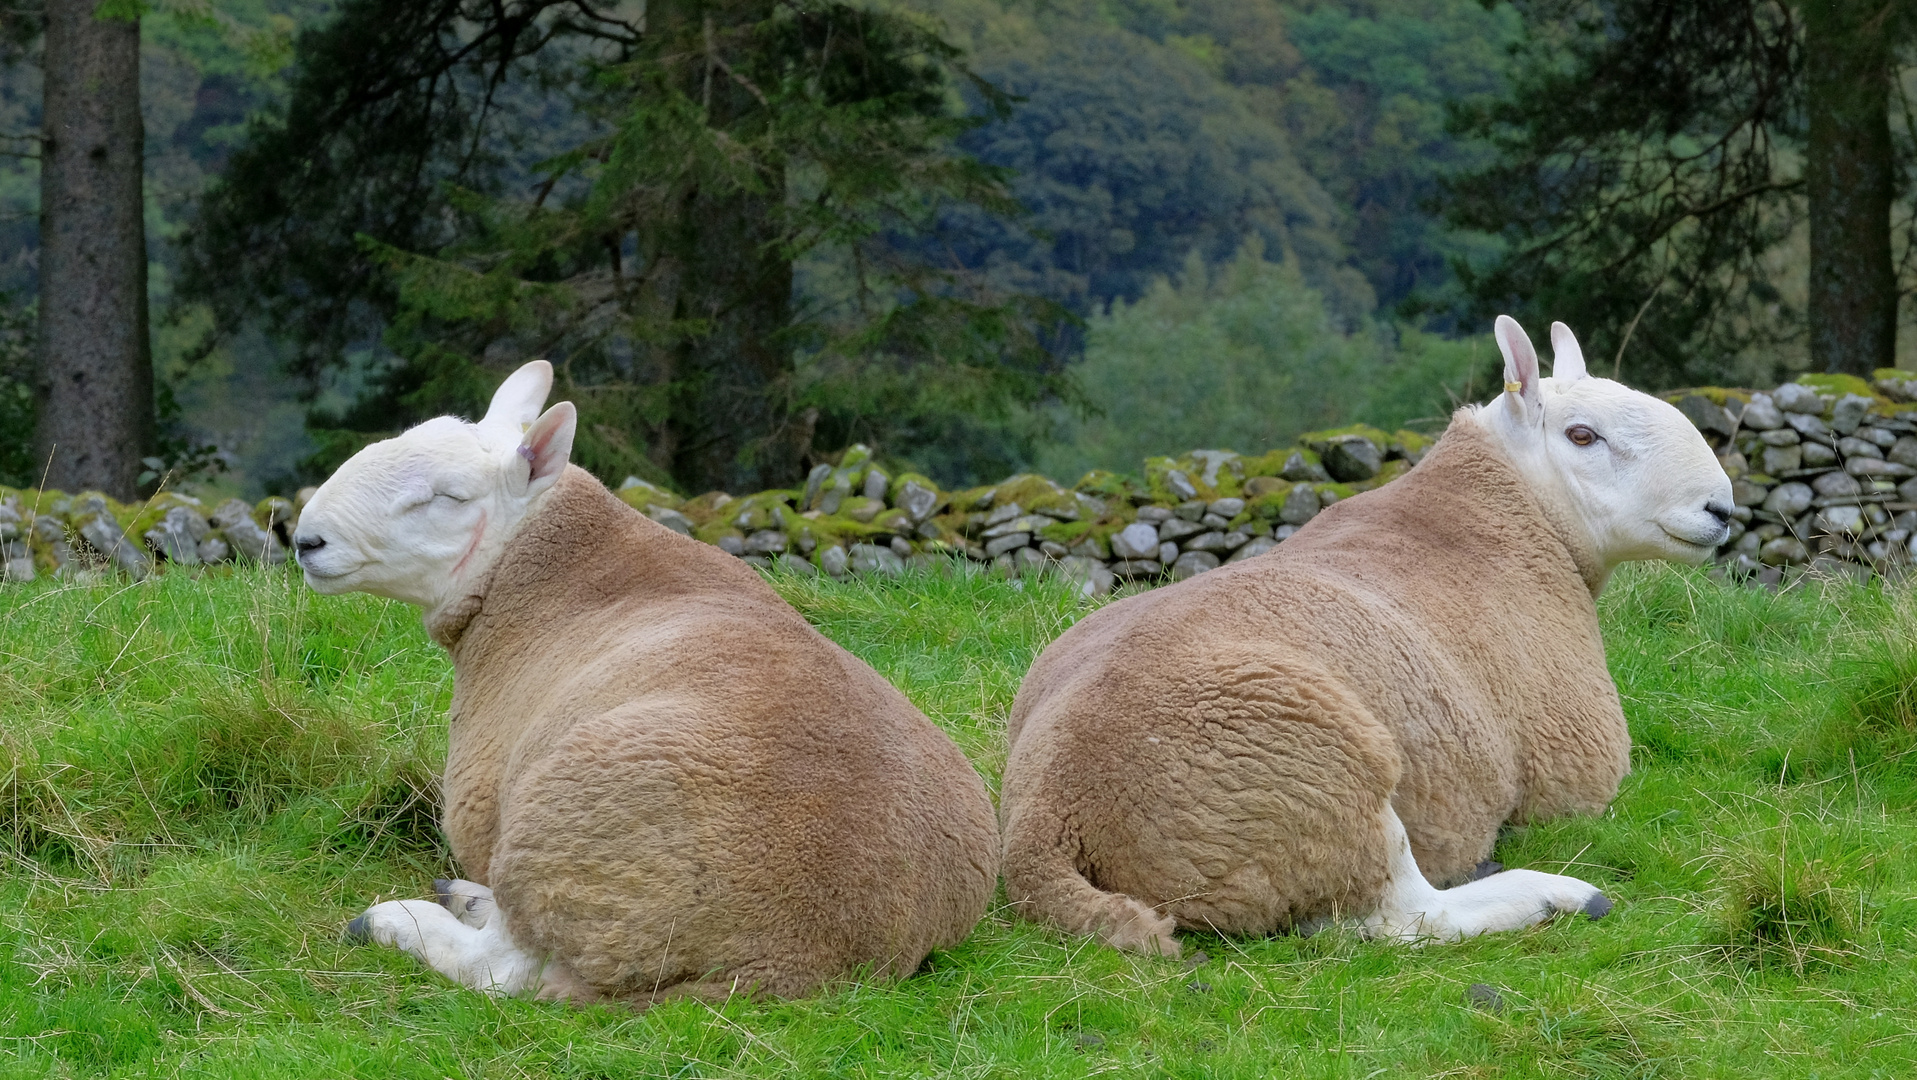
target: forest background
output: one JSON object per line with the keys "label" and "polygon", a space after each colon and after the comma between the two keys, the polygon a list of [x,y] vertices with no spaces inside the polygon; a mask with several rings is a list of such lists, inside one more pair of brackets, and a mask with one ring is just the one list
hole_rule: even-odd
{"label": "forest background", "polygon": [[[916,0],[891,6],[957,49],[959,77],[932,86],[949,114],[983,119],[948,129],[955,149],[999,173],[948,177],[936,228],[909,235],[884,224],[889,250],[962,270],[965,286],[1001,305],[1023,298],[1032,336],[1018,385],[984,392],[962,378],[912,381],[872,367],[836,365],[830,334],[800,341],[792,401],[808,410],[801,459],[829,454],[856,438],[951,485],[1031,467],[1068,480],[1087,468],[1135,469],[1142,456],[1214,445],[1254,452],[1335,422],[1440,426],[1454,405],[1483,397],[1495,374],[1495,351],[1481,334],[1484,267],[1514,267],[1530,221],[1502,220],[1458,178],[1493,177],[1513,147],[1498,142],[1497,110],[1529,70],[1535,91],[1540,25],[1577,25],[1532,9],[1464,0]],[[470,407],[473,388],[421,373],[420,339],[453,324],[442,295],[339,330],[324,361],[267,314],[185,283],[208,192],[286,108],[300,75],[298,48],[352,7],[308,0],[177,0],[142,9],[140,55],[146,158],[145,210],[162,469],[255,497],[315,480],[353,448],[438,408]],[[1626,365],[1618,324],[1602,327],[1600,347],[1641,384],[1768,382],[1811,364],[1800,313],[1805,228],[1789,184],[1752,219],[1776,231],[1757,254],[1777,271],[1750,292],[1775,326],[1743,314],[1736,333],[1665,335],[1699,356]],[[0,483],[32,483],[28,381],[38,249],[38,164],[18,138],[0,173]],[[574,84],[532,72],[500,84],[498,109],[516,129],[487,143],[492,191],[539,187],[541,163],[578,151],[592,118]],[[629,472],[681,487],[697,479],[632,439],[610,407],[585,448],[605,480]],[[38,129],[42,79],[36,42],[23,37],[0,73],[0,133]],[[849,251],[819,246],[792,257],[793,309],[801,314],[845,303]],[[388,247],[388,269],[418,288],[417,253]],[[462,370],[486,371],[524,358],[481,346]],[[1628,325],[1654,346],[1658,317],[1648,299]],[[1910,251],[1906,212],[1893,232],[1901,268]],[[1899,190],[1906,190],[1907,135],[1899,135]],[[1022,209],[992,202],[993,175]],[[647,422],[642,400],[625,427]],[[1538,289],[1503,285],[1519,301]]]}

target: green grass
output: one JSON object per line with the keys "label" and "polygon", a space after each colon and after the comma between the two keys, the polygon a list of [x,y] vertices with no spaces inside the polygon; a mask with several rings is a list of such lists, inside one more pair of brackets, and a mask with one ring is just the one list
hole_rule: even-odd
{"label": "green grass", "polygon": [[[1836,584],[1773,594],[1720,587],[1696,573],[1642,568],[1621,574],[1602,604],[1612,661],[1636,738],[1635,768],[1610,814],[1514,831],[1500,842],[1498,859],[1598,881],[1619,902],[1615,914],[1422,950],[1360,942],[1341,932],[1259,941],[1191,940],[1203,965],[1131,958],[990,913],[970,940],[900,986],[854,986],[799,1002],[670,1003],[646,1014],[491,1000],[455,989],[399,954],[340,942],[341,924],[374,899],[423,895],[449,864],[432,815],[451,671],[410,608],[367,598],[317,598],[280,573],[73,588],[48,584],[0,589],[0,1076],[475,1077],[915,1076],[1012,1077],[1905,1077],[1917,1072],[1917,651],[1908,638],[1917,600],[1902,590]],[[806,616],[894,680],[995,780],[1006,710],[1030,658],[1085,609],[1062,590],[982,579],[919,577],[883,583],[779,582]],[[1467,986],[1494,986],[1502,1009],[1472,1008]]]}

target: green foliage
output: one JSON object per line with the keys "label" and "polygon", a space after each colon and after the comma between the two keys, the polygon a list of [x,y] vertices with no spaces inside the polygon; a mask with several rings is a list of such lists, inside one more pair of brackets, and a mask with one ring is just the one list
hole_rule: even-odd
{"label": "green foliage", "polygon": [[1090,468],[1133,469],[1139,459],[1179,448],[1206,446],[1253,454],[1288,445],[1303,432],[1361,418],[1391,430],[1413,421],[1441,425],[1457,404],[1488,383],[1479,369],[1492,362],[1496,350],[1481,341],[1452,341],[1406,329],[1396,344],[1385,326],[1346,334],[1294,264],[1269,262],[1253,242],[1228,263],[1209,269],[1194,252],[1176,283],[1160,278],[1135,304],[1115,303],[1108,312],[1089,319],[1085,357],[1073,368],[1096,415],[1084,418],[1060,417],[1056,441],[1039,452],[1039,470],[1055,476],[1076,476]]}
{"label": "green foliage", "polygon": [[[670,1003],[645,1013],[487,999],[455,988],[398,952],[343,943],[339,927],[372,900],[423,895],[451,867],[431,824],[451,673],[411,607],[363,596],[317,598],[287,572],[254,570],[91,586],[50,581],[0,590],[0,795],[0,1032],[8,1075],[102,1077],[710,1076],[1371,1076],[1895,1076],[1907,1073],[1917,994],[1917,773],[1906,760],[1837,755],[1795,772],[1822,725],[1891,672],[1873,648],[1908,623],[1911,598],[1899,589],[1808,583],[1778,594],[1721,587],[1694,570],[1624,567],[1599,603],[1604,630],[1637,746],[1633,772],[1609,813],[1508,830],[1494,856],[1508,865],[1576,874],[1600,883],[1619,905],[1604,921],[1561,920],[1529,930],[1421,950],[1361,942],[1345,931],[1232,942],[1193,934],[1199,967],[1130,957],[1036,928],[997,906],[968,940],[898,986],[849,986],[803,1002]],[[1030,659],[1088,608],[1067,589],[1044,582],[917,574],[894,580],[773,579],[805,616],[892,681],[953,737],[994,787],[1004,758],[1004,717]],[[1469,1008],[1467,985],[1494,986],[1501,1011]]]}
{"label": "green foliage", "polygon": [[35,394],[32,381],[36,365],[32,333],[34,308],[15,305],[10,297],[0,292],[0,485],[19,487],[36,486],[41,478],[34,466],[32,449],[35,421]]}

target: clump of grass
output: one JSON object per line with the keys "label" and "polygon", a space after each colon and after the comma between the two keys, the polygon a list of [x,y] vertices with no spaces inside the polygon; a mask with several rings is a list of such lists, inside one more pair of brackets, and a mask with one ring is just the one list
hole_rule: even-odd
{"label": "clump of grass", "polygon": [[1760,968],[1781,968],[1801,977],[1811,968],[1843,967],[1858,955],[1872,913],[1865,890],[1855,882],[1875,862],[1875,855],[1845,836],[1819,829],[1811,816],[1786,812],[1778,825],[1719,851],[1711,860],[1717,863],[1719,945],[1728,958]]}

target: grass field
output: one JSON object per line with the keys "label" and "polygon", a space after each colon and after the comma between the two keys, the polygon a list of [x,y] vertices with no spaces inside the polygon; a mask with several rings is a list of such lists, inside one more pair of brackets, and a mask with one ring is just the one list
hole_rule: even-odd
{"label": "grass field", "polygon": [[[1362,942],[1342,932],[1259,941],[1191,940],[1201,965],[1127,957],[990,913],[969,941],[900,986],[852,986],[806,1002],[671,1003],[645,1014],[492,1000],[454,988],[395,952],[341,943],[341,925],[374,899],[425,895],[449,866],[433,813],[451,671],[410,608],[362,597],[319,598],[278,572],[86,587],[45,584],[0,589],[0,1076],[469,1077],[952,1076],[975,1077],[1909,1077],[1917,1072],[1917,664],[1917,598],[1901,590],[1831,584],[1772,594],[1720,587],[1696,572],[1628,567],[1602,601],[1610,654],[1635,737],[1635,770],[1609,814],[1510,832],[1496,854],[1506,864],[1581,875],[1618,900],[1615,914],[1425,950]],[[1030,658],[1086,609],[1060,589],[928,576],[886,583],[778,582],[813,622],[899,684],[994,780],[1002,763],[1003,717]],[[1468,987],[1495,987],[1496,1008],[1473,1007]]]}

